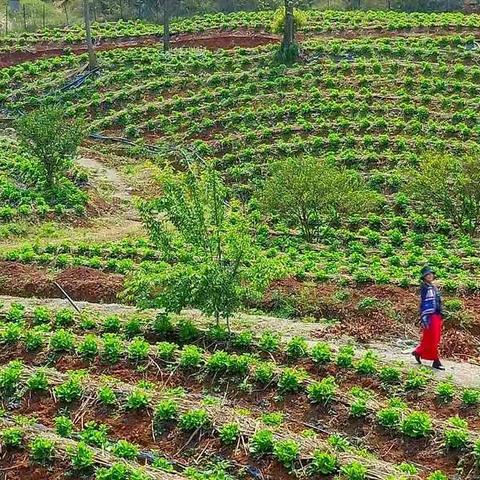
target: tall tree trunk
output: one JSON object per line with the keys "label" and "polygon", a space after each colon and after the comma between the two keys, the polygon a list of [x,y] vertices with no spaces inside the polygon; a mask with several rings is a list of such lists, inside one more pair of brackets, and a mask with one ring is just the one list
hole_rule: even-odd
{"label": "tall tree trunk", "polygon": [[164,0],[164,8],[163,17],[164,33],[163,40],[164,52],[168,52],[170,49],[170,26],[171,8],[170,4],[171,0]]}
{"label": "tall tree trunk", "polygon": [[285,0],[285,23],[283,40],[282,45],[283,50],[286,51],[290,49],[295,40],[294,21],[294,0]]}
{"label": "tall tree trunk", "polygon": [[89,65],[89,69],[92,70],[98,67],[96,54],[93,45],[91,30],[90,9],[89,5],[88,0],[83,0],[84,14],[84,18],[86,34],[86,41],[88,53]]}

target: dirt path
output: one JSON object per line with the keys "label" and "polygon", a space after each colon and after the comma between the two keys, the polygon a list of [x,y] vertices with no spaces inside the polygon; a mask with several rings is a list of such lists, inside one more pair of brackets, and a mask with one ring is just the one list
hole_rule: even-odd
{"label": "dirt path", "polygon": [[[240,313],[234,318],[233,325],[234,330],[251,329],[257,333],[267,330],[271,330],[281,333],[286,340],[297,335],[305,337],[308,341],[313,342],[318,341],[318,333],[323,329],[322,324],[316,323],[306,323],[268,316],[251,315]],[[465,387],[480,387],[480,365],[463,362],[444,361],[446,371],[434,371],[437,379],[441,380],[450,377],[457,385]],[[416,364],[410,354],[414,345],[410,340],[402,339],[394,344],[389,344],[377,342],[357,347],[359,351],[370,348],[377,352],[380,359],[386,362],[402,362],[415,368]],[[126,315],[137,313],[135,307],[128,306],[121,304],[99,304],[83,302],[77,302],[78,306],[83,310],[99,314],[111,314]],[[31,308],[38,305],[48,305],[52,308],[68,307],[67,301],[58,298],[48,299],[19,298],[8,296],[0,296],[0,302],[7,306],[13,302],[19,301]],[[210,322],[196,310],[185,310],[182,315],[196,320],[199,324],[206,325]],[[338,346],[346,343],[350,340],[346,338],[329,339],[330,343]],[[153,316],[158,310],[147,310],[143,313],[148,316]]]}
{"label": "dirt path", "polygon": [[[177,34],[172,37],[171,46],[175,48],[191,47],[212,49],[231,49],[237,47],[252,48],[263,45],[279,43],[281,36],[265,32],[246,29],[241,29],[234,31],[224,31],[219,29],[200,33],[188,34]],[[299,35],[300,41],[312,39],[334,39],[381,38],[399,37],[403,38],[419,36],[436,36],[458,34],[472,34],[480,37],[480,28],[464,28],[458,29],[454,27],[431,28],[425,27],[401,31],[373,28],[363,28],[355,30],[343,30],[324,32],[309,32]],[[86,45],[82,42],[68,44],[64,42],[38,42],[23,50],[16,50],[0,53],[0,68],[8,67],[24,62],[62,55],[69,53],[81,54],[86,52]],[[96,51],[102,51],[159,45],[163,38],[159,35],[143,35],[145,36],[98,39],[96,43]]]}

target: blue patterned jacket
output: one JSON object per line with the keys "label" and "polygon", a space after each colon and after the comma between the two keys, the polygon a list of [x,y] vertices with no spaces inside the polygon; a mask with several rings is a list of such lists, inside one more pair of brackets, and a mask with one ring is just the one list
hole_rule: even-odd
{"label": "blue patterned jacket", "polygon": [[442,315],[442,302],[439,290],[435,285],[423,282],[421,286],[420,295],[421,299],[420,306],[420,312],[421,322],[424,327],[428,329],[430,315],[437,313]]}

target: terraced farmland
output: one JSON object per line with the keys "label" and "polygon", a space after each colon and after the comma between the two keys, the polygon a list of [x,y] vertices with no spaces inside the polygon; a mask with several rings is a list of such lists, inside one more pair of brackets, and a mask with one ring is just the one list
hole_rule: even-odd
{"label": "terraced farmland", "polygon": [[[299,32],[301,52],[298,62],[287,66],[274,61],[281,36],[271,30],[274,12],[247,12],[174,20],[171,52],[160,51],[163,27],[138,21],[94,24],[99,70],[87,73],[83,28],[53,29],[0,39],[0,200],[0,429],[2,474],[8,479],[77,478],[104,480],[200,480],[320,478],[363,479],[473,480],[480,477],[479,243],[473,183],[461,183],[472,204],[458,203],[457,186],[445,183],[454,207],[442,209],[432,187],[433,212],[407,186],[428,161],[468,159],[461,181],[476,173],[480,142],[480,15],[309,11]],[[205,217],[205,237],[220,230],[228,255],[239,254],[248,251],[249,283],[240,285],[226,317],[233,332],[211,320],[217,303],[195,304],[196,292],[210,282],[182,283],[166,274],[184,262],[187,276],[199,253],[194,243],[175,249],[181,238],[172,228],[170,242],[158,233],[159,211],[168,201],[169,179],[189,172],[192,157],[214,167],[227,210]],[[35,156],[27,153],[19,119],[46,106],[63,109],[70,120],[85,118],[86,135],[64,178],[56,184],[57,197],[39,182]],[[420,268],[427,263],[435,269],[444,298],[446,375],[415,365],[410,353],[418,334],[417,283]],[[357,188],[350,204],[373,202],[370,209],[341,204],[314,219],[306,226],[284,205],[275,207],[271,192],[288,198],[299,177],[320,165],[324,175]],[[79,303],[79,309],[60,299],[66,293]],[[239,232],[246,237],[240,247],[231,239]],[[215,221],[224,214],[229,221],[220,228]],[[206,212],[196,204],[188,214]],[[168,297],[169,282],[179,287]],[[226,279],[208,276],[224,287]],[[190,192],[187,181],[177,193]]]}

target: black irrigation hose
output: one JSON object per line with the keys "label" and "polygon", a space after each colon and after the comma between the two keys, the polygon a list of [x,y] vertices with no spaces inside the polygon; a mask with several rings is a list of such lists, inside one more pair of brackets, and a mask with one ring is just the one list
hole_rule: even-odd
{"label": "black irrigation hose", "polygon": [[76,76],[68,83],[59,89],[58,92],[62,92],[76,88],[77,88],[84,84],[87,79],[91,76],[95,74],[100,71],[100,67],[97,66],[97,67],[92,70],[90,70],[85,73],[81,73]]}
{"label": "black irrigation hose", "polygon": [[[97,133],[92,133],[88,136],[93,140],[106,142],[110,142],[121,143],[127,145],[134,146],[138,146],[138,144],[128,139],[123,137],[111,136],[107,136]],[[141,146],[153,152],[158,152],[162,149],[154,145],[149,144],[145,144]]]}

